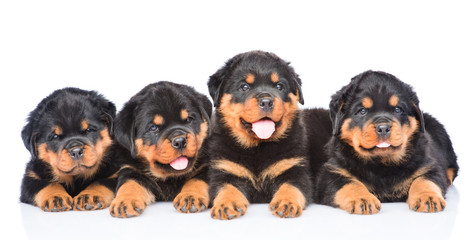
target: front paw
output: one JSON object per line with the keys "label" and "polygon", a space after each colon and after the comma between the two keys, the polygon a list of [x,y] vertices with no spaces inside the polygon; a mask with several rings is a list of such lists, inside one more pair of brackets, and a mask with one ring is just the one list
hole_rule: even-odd
{"label": "front paw", "polygon": [[200,212],[206,209],[209,204],[209,200],[207,196],[204,196],[200,194],[190,193],[186,193],[182,192],[176,196],[173,202],[175,209],[182,213],[195,213]]}
{"label": "front paw", "polygon": [[219,191],[213,202],[213,206],[211,209],[211,217],[215,219],[226,220],[230,220],[242,216],[246,213],[249,203],[247,199],[243,193],[238,189],[234,186],[230,184],[225,184]]}
{"label": "front paw", "polygon": [[358,182],[344,185],[340,190],[338,190],[334,198],[334,203],[340,208],[352,214],[360,214],[365,215],[378,213],[381,208],[381,203],[377,197],[368,191],[364,185]]}
{"label": "front paw", "polygon": [[62,193],[64,194],[59,194],[48,196],[42,199],[38,204],[38,205],[43,211],[50,212],[59,212],[68,211],[73,209],[72,200],[71,196],[66,193]]}
{"label": "front paw", "polygon": [[127,218],[134,217],[138,216],[142,214],[147,205],[146,205],[145,201],[142,200],[137,198],[126,198],[116,197],[111,203],[110,208],[110,212],[111,216],[121,218]]}
{"label": "front paw", "polygon": [[76,210],[94,210],[103,209],[107,207],[111,204],[112,199],[114,198],[114,194],[111,190],[104,186],[99,184],[92,184],[76,196],[73,200],[73,205]]}
{"label": "front paw", "polygon": [[306,204],[306,200],[303,193],[296,187],[287,183],[283,183],[275,194],[272,200],[269,205],[269,208],[272,214],[281,218],[289,218],[298,217],[302,215],[303,209]]}
{"label": "front paw", "polygon": [[226,220],[231,220],[244,215],[245,214],[247,210],[247,206],[245,203],[241,202],[237,202],[236,200],[232,201],[229,200],[224,202],[218,202],[220,203],[214,205],[211,209],[211,217],[215,219]]}
{"label": "front paw", "polygon": [[424,192],[426,193],[416,194],[408,199],[407,202],[409,206],[410,209],[417,212],[424,212],[429,213],[443,211],[446,206],[446,203],[444,199],[440,194],[434,193],[430,193]]}

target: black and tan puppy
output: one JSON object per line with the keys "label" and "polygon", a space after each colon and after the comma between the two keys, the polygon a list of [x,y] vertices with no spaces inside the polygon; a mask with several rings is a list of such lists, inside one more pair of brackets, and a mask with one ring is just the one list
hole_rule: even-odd
{"label": "black and tan puppy", "polygon": [[88,210],[101,209],[109,206],[114,196],[115,180],[110,177],[119,167],[112,163],[107,153],[112,141],[111,136],[112,123],[116,110],[115,105],[94,91],[86,91],[75,88],[65,88],[54,92],[39,103],[35,110],[30,113],[27,124],[22,131],[22,137],[25,145],[31,154],[31,159],[26,168],[22,183],[20,201],[35,205],[46,211],[66,211],[74,208],[78,210]]}
{"label": "black and tan puppy", "polygon": [[382,72],[367,71],[353,78],[351,82],[333,96],[330,104],[330,108],[334,129],[332,138],[326,147],[330,159],[323,167],[317,180],[317,188],[314,201],[343,209],[353,214],[373,214],[380,210],[382,202],[406,201],[411,210],[422,212],[441,212],[445,207],[444,195],[458,173],[456,157],[450,139],[443,126],[435,118],[421,112],[416,94],[411,87],[390,74]]}
{"label": "black and tan puppy", "polygon": [[268,203],[272,213],[280,217],[298,217],[308,203],[311,193],[311,183],[305,153],[306,139],[301,121],[297,103],[303,103],[301,88],[301,81],[288,63],[271,53],[255,51],[239,54],[231,59],[211,77],[208,83],[209,91],[216,107],[213,132],[208,142],[210,161],[210,194],[212,201],[211,217],[219,219],[231,219],[244,215],[250,202],[259,203]]}
{"label": "black and tan puppy", "polygon": [[202,211],[209,206],[209,201],[207,177],[207,161],[202,150],[205,146],[203,143],[209,133],[209,124],[212,106],[208,98],[188,86],[166,82],[158,82],[147,86],[129,100],[118,114],[115,123],[115,130],[116,140],[126,149],[122,152],[120,161],[123,165],[118,175],[118,190],[110,208],[111,215],[115,217],[131,217],[140,215],[147,205],[155,201],[173,201],[175,207],[179,212],[190,213]]}

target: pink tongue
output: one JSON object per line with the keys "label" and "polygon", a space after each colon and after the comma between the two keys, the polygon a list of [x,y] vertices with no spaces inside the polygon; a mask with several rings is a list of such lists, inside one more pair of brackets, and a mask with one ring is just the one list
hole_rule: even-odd
{"label": "pink tongue", "polygon": [[392,144],[390,144],[386,142],[383,142],[378,144],[377,143],[376,147],[381,148],[386,148],[390,146]]}
{"label": "pink tongue", "polygon": [[185,169],[188,165],[188,159],[186,157],[182,156],[181,156],[177,158],[170,163],[170,166],[176,170],[181,170]]}
{"label": "pink tongue", "polygon": [[254,123],[252,123],[252,131],[256,134],[258,138],[263,139],[268,139],[272,135],[275,130],[275,124],[273,121],[269,120],[261,120]]}

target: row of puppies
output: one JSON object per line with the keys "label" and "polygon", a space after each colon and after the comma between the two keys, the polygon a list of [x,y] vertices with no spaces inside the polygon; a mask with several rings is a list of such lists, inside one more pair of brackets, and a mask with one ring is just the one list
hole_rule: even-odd
{"label": "row of puppies", "polygon": [[450,139],[442,125],[430,115],[421,113],[417,96],[408,85],[388,73],[368,71],[357,76],[331,98],[330,110],[317,109],[299,110],[298,103],[304,103],[300,79],[289,64],[272,53],[255,51],[236,55],[209,78],[208,86],[216,111],[212,112],[211,101],[190,87],[167,82],[160,82],[147,86],[128,101],[116,117],[115,106],[96,92],[70,88],[59,90],[44,99],[30,115],[22,133],[23,139],[32,156],[24,175],[20,200],[37,206],[46,211],[87,210],[101,209],[110,206],[111,215],[117,217],[130,217],[140,215],[147,205],[155,201],[172,201],[178,211],[186,213],[199,212],[211,206],[211,217],[219,219],[231,219],[244,215],[250,203],[269,203],[270,212],[279,217],[298,217],[310,202],[329,205],[357,214],[373,214],[380,210],[381,202],[406,201],[412,210],[423,212],[438,212],[445,208],[444,194],[457,175],[458,167]]}

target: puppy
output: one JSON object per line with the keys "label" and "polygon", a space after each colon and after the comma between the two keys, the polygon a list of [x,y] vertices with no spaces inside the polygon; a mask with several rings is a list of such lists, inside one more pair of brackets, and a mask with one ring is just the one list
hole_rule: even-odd
{"label": "puppy", "polygon": [[212,108],[211,103],[207,97],[196,92],[193,88],[183,85],[167,82],[158,82],[147,86],[129,100],[118,114],[115,123],[115,131],[116,139],[123,147],[120,160],[122,166],[118,175],[118,190],[109,210],[113,217],[131,217],[141,215],[148,204],[157,201],[173,201],[175,208],[179,211],[185,213],[192,213],[201,211],[209,207],[209,201],[207,177],[207,159],[204,154],[204,141],[209,133],[209,125]]}
{"label": "puppy", "polygon": [[213,206],[210,213],[213,218],[228,220],[244,215],[250,202],[259,203],[270,203],[269,208],[274,215],[284,218],[300,216],[310,200],[311,192],[311,182],[309,174],[309,165],[306,159],[306,138],[297,103],[303,103],[300,79],[289,64],[274,54],[260,51],[255,51],[240,54],[232,58],[208,80],[208,87],[216,109],[213,121],[214,125],[212,134],[208,141],[210,164],[210,194]]}
{"label": "puppy", "polygon": [[334,95],[329,106],[333,124],[333,135],[327,146],[328,161],[321,169],[317,180],[315,198],[316,202],[343,209],[353,214],[374,214],[381,210],[381,202],[389,202],[406,201],[410,209],[419,212],[441,212],[446,206],[444,195],[458,173],[457,160],[450,139],[443,126],[436,119],[420,110],[418,98],[412,88],[392,75],[382,72],[367,71],[353,78],[351,82]]}
{"label": "puppy", "polygon": [[83,90],[75,88],[66,88],[56,91],[41,101],[36,108],[29,115],[28,122],[22,131],[22,138],[26,147],[31,152],[31,159],[28,163],[22,182],[20,201],[38,206],[43,210],[51,212],[66,211],[73,209],[82,210],[93,210],[108,207],[114,195],[115,180],[110,177],[118,168],[108,156],[108,150],[112,143],[111,132],[116,110],[115,105],[96,92]]}

